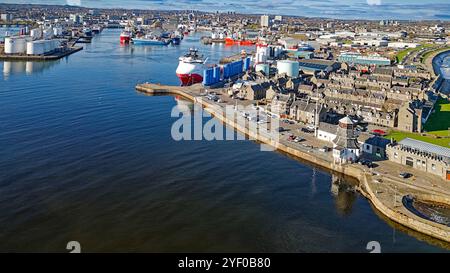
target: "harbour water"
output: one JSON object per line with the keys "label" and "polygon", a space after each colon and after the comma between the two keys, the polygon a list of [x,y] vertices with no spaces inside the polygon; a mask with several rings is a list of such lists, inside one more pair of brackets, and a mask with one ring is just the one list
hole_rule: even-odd
{"label": "harbour water", "polygon": [[450,93],[450,51],[446,51],[436,56],[433,60],[433,67],[436,74],[440,74],[444,80],[441,87],[441,92],[448,94]]}
{"label": "harbour water", "polygon": [[42,66],[24,63],[3,63],[0,90],[0,146],[2,150],[0,160],[0,252],[66,252],[67,241],[79,241],[85,252],[250,252],[367,252],[366,246],[369,241],[379,241],[383,252],[445,252],[448,245],[411,231],[379,216],[365,199],[354,191],[332,187],[333,174],[276,152],[261,152],[258,143],[251,141],[174,141],[171,136],[171,126],[176,119],[169,115],[176,104],[174,97],[146,96],[133,90],[137,83],[147,81],[177,84],[178,80],[174,74],[178,57],[194,45],[213,62],[243,48],[220,45],[206,46],[199,44],[200,34],[186,37],[180,46],[157,47],[151,46],[120,46],[118,42],[119,30],[106,30],[82,51],[57,61]]}

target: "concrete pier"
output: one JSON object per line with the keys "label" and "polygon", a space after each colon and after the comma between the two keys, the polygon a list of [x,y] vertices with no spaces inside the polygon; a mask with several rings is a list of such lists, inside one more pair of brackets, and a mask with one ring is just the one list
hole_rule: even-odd
{"label": "concrete pier", "polygon": [[14,55],[0,54],[0,60],[9,61],[47,61],[56,60],[72,54],[76,52],[80,51],[84,48],[82,47],[73,47],[61,52],[57,52],[49,55]]}
{"label": "concrete pier", "polygon": [[295,144],[282,137],[277,140],[270,138],[265,135],[250,130],[246,125],[230,119],[223,115],[224,104],[203,99],[205,88],[200,84],[185,87],[147,83],[136,85],[136,90],[153,95],[179,95],[203,106],[205,110],[215,117],[236,130],[260,142],[271,145],[278,150],[302,160],[341,174],[355,178],[359,181],[358,191],[369,200],[378,211],[388,218],[411,229],[443,241],[443,247],[450,249],[450,227],[426,220],[412,213],[401,204],[401,197],[408,194],[422,198],[427,197],[444,204],[450,205],[450,187],[447,182],[436,180],[425,173],[414,173],[417,178],[413,184],[398,177],[397,171],[401,167],[391,162],[379,162],[379,172],[375,172],[367,167],[356,164],[337,164],[333,162],[331,155],[321,154]]}

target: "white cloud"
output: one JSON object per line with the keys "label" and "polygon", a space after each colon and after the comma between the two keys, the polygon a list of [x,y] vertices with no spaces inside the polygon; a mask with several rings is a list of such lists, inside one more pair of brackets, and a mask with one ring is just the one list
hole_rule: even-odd
{"label": "white cloud", "polygon": [[371,6],[376,5],[381,5],[382,3],[382,1],[380,0],[367,0],[367,4]]}
{"label": "white cloud", "polygon": [[67,5],[80,6],[81,6],[81,0],[66,0]]}

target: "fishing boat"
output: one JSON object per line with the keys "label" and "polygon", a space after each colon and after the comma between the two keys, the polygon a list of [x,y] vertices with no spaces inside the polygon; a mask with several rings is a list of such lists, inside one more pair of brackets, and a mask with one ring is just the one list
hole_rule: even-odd
{"label": "fishing boat", "polygon": [[167,45],[171,43],[171,39],[165,39],[151,35],[145,35],[144,37],[140,37],[132,38],[132,40],[133,44],[138,45]]}

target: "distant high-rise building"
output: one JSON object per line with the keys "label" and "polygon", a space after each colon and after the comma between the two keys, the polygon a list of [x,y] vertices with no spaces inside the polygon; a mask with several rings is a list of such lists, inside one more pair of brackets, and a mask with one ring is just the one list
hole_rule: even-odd
{"label": "distant high-rise building", "polygon": [[280,22],[281,22],[283,18],[282,17],[281,15],[276,15],[278,16],[275,16],[274,20]]}
{"label": "distant high-rise building", "polygon": [[99,11],[95,9],[91,9],[90,11],[89,9],[89,14],[93,16],[95,16],[99,15]]}
{"label": "distant high-rise building", "polygon": [[269,27],[270,25],[270,20],[269,15],[262,15],[261,18],[261,27]]}
{"label": "distant high-rise building", "polygon": [[1,14],[1,20],[4,21],[8,22],[13,20],[13,15],[8,13],[3,13],[5,14]]}
{"label": "distant high-rise building", "polygon": [[69,18],[72,22],[76,24],[80,24],[83,23],[83,17],[81,15],[77,14],[71,14],[70,13]]}

